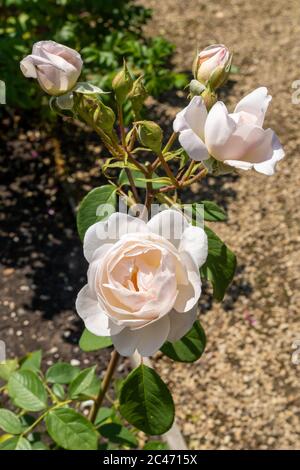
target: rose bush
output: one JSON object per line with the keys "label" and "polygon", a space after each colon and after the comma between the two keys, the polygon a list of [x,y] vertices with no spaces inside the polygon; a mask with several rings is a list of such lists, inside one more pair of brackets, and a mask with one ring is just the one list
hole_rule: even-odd
{"label": "rose bush", "polygon": [[223,102],[217,101],[208,113],[202,98],[198,96],[194,97],[186,108],[178,113],[173,124],[174,131],[179,133],[179,140],[182,146],[193,160],[200,161],[206,160],[211,156],[227,165],[238,169],[247,170],[254,168],[257,172],[269,175],[274,174],[276,163],[283,158],[285,154],[278,138],[274,131],[270,129],[265,130],[262,128],[266,111],[271,100],[265,87],[260,87],[249,94],[238,103],[233,113],[228,112]]}
{"label": "rose bush", "polygon": [[[110,336],[115,347],[121,355],[130,356],[136,348],[142,356],[149,356],[156,352],[166,341],[175,342],[185,335],[191,328],[197,318],[197,305],[201,292],[201,283],[199,269],[206,261],[207,253],[207,236],[202,228],[190,225],[181,213],[174,210],[166,210],[154,216],[147,224],[142,220],[120,213],[112,214],[107,221],[94,224],[87,230],[84,240],[84,253],[89,264],[88,283],[80,292],[77,299],[76,307],[88,330],[97,336]],[[165,232],[169,237],[162,236]]]}
{"label": "rose bush", "polygon": [[[100,168],[108,183],[90,191],[78,206],[77,225],[85,256],[89,264],[86,284],[78,294],[75,308],[86,325],[78,344],[85,353],[114,346],[107,369],[101,380],[95,374],[96,366],[82,370],[65,363],[53,364],[44,376],[40,368],[42,354],[38,351],[20,361],[13,360],[0,367],[0,377],[5,383],[1,389],[8,395],[17,414],[0,409],[0,427],[9,435],[0,436],[0,449],[31,449],[45,447],[36,428],[44,429],[45,440],[52,448],[85,449],[111,448],[110,443],[118,443],[122,447],[139,446],[135,433],[141,430],[150,435],[164,434],[173,424],[175,409],[170,392],[154,369],[145,365],[142,356],[149,356],[158,351],[175,361],[190,363],[198,360],[205,350],[206,336],[197,315],[197,306],[201,293],[201,278],[212,284],[214,298],[221,302],[235,274],[236,256],[206,223],[226,221],[225,211],[212,201],[195,201],[195,194],[187,209],[181,198],[182,191],[205,178],[208,173],[216,174],[224,169],[231,171],[253,168],[260,173],[273,174],[276,163],[283,158],[284,152],[275,133],[271,129],[263,130],[264,117],[271,98],[264,87],[258,88],[241,100],[231,114],[218,99],[216,90],[228,78],[232,58],[225,46],[217,45],[207,48],[197,56],[195,76],[190,85],[190,104],[178,114],[173,125],[174,132],[166,141],[159,125],[140,116],[147,93],[142,76],[134,77],[126,63],[112,80],[113,108],[102,102],[105,91],[86,82],[76,84],[81,68],[81,57],[74,51],[49,41],[33,46],[33,54],[22,61],[21,67],[26,76],[36,77],[43,89],[52,95],[50,105],[61,115],[75,118],[88,125],[100,138],[110,157],[104,153]],[[141,363],[115,389],[115,398],[107,394],[120,355],[130,356],[136,350]],[[131,125],[124,125],[124,110],[131,105],[135,117]],[[123,426],[120,415],[133,427],[133,433]],[[146,214],[164,208],[145,223]],[[113,404],[111,408],[101,407],[104,399]],[[173,149],[178,136],[181,147]]]}

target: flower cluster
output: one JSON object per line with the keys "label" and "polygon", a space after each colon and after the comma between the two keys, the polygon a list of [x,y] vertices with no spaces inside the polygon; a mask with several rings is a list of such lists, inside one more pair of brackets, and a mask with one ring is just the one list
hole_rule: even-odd
{"label": "flower cluster", "polygon": [[[147,94],[141,77],[134,79],[126,64],[114,77],[112,85],[115,100],[111,108],[101,100],[102,90],[88,83],[77,83],[82,67],[81,56],[75,51],[52,41],[43,41],[34,45],[32,53],[21,61],[21,69],[26,77],[36,78],[41,86],[52,98],[62,112],[66,110],[92,127],[113,157],[104,164],[105,172],[112,168],[122,168],[117,184],[109,180],[109,185],[97,189],[100,202],[124,196],[129,207],[140,202],[143,194],[147,210],[154,200],[172,206],[175,202],[178,209],[168,209],[153,217],[148,223],[119,212],[99,221],[98,212],[91,219],[91,211],[95,209],[95,195],[89,195],[79,209],[79,232],[82,236],[85,256],[89,263],[88,284],[80,291],[76,303],[77,310],[87,329],[96,336],[110,336],[117,351],[123,355],[131,355],[136,349],[143,356],[152,355],[167,342],[176,342],[189,332],[197,319],[197,304],[201,294],[200,268],[205,264],[206,268],[201,271],[213,285],[217,298],[221,299],[234,274],[235,257],[210,229],[194,226],[180,213],[180,190],[205,177],[209,170],[213,173],[253,169],[266,175],[274,174],[276,163],[285,156],[278,138],[272,129],[263,129],[264,117],[271,100],[266,87],[259,87],[243,98],[231,114],[217,96],[217,89],[225,84],[230,72],[232,56],[223,44],[212,45],[197,54],[193,66],[194,77],[190,85],[190,101],[187,107],[178,113],[173,124],[173,135],[163,147],[163,132],[158,123],[141,119],[142,107]],[[124,125],[123,106],[129,100],[135,120],[127,133]],[[181,148],[172,152],[172,146],[178,137]],[[212,240],[213,256],[207,257],[210,249],[207,232]],[[173,168],[179,159],[180,164],[176,174]],[[145,152],[149,155],[149,161],[144,161]],[[139,159],[139,151],[143,151],[143,158]],[[117,121],[120,132],[115,131]],[[124,185],[131,188],[124,192]]]}

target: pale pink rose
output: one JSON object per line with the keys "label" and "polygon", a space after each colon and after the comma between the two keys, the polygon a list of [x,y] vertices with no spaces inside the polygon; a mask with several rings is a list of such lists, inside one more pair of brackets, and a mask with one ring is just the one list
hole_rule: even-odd
{"label": "pale pink rose", "polygon": [[196,79],[202,83],[206,83],[214,72],[218,69],[225,68],[231,59],[229,51],[223,44],[216,44],[209,46],[196,55],[194,66],[194,75]]}
{"label": "pale pink rose", "polygon": [[238,169],[247,170],[253,168],[258,172],[268,175],[274,174],[276,163],[283,158],[285,154],[277,136],[272,129],[262,129],[266,111],[271,100],[265,87],[260,87],[243,98],[237,105],[233,113],[228,113],[226,106],[219,101],[207,112],[202,98],[198,96],[194,97],[186,108],[178,113],[173,124],[174,131],[180,133],[179,140],[182,146],[191,158],[197,161],[206,160],[210,155],[217,160]]}
{"label": "pale pink rose", "polygon": [[63,94],[71,90],[75,85],[80,75],[83,63],[80,54],[74,50],[66,46],[57,43],[53,41],[41,41],[34,44],[32,54],[27,56],[21,61],[20,66],[21,70],[25,77],[37,79],[42,89],[48,94],[56,96]]}
{"label": "pale pink rose", "polygon": [[89,331],[98,336],[111,336],[114,346],[121,355],[128,356],[136,350],[143,356],[149,356],[156,352],[167,340],[173,342],[181,338],[192,327],[197,315],[197,304],[201,293],[200,266],[205,262],[207,255],[207,238],[204,229],[190,225],[179,211],[165,210],[152,218],[148,223],[123,213],[114,213],[106,221],[96,223],[87,230],[84,240],[84,254],[89,263],[88,276],[88,284],[79,292],[76,303],[76,309]]}

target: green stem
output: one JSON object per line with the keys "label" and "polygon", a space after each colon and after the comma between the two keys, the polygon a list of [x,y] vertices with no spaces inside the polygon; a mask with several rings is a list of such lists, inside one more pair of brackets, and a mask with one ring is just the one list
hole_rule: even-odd
{"label": "green stem", "polygon": [[188,179],[192,172],[196,162],[193,160],[192,160],[187,170],[183,176],[180,182],[180,184],[181,184]]}
{"label": "green stem", "polygon": [[158,159],[159,157],[160,162],[164,169],[167,175],[171,180],[175,187],[177,187],[179,186],[178,182],[175,177],[169,166],[164,157],[163,153],[159,153],[161,154],[158,154]]}
{"label": "green stem", "polygon": [[47,409],[43,414],[38,417],[36,421],[25,430],[21,435],[22,437],[27,434],[31,432],[47,415],[50,411],[54,410],[63,406],[70,403],[73,400],[67,400],[63,402],[61,402]]}
{"label": "green stem", "polygon": [[126,136],[125,132],[124,123],[123,113],[122,106],[118,104],[117,106],[119,125],[121,137],[121,140],[123,148],[126,149]]}
{"label": "green stem", "polygon": [[112,353],[111,358],[109,363],[104,377],[101,386],[99,393],[95,401],[90,413],[89,420],[94,424],[99,408],[100,408],[106,393],[109,387],[112,378],[114,373],[120,356],[118,352],[115,349]]}
{"label": "green stem", "polygon": [[174,132],[173,132],[165,146],[162,152],[163,154],[167,153],[172,146],[175,141],[177,137],[178,133]]}
{"label": "green stem", "polygon": [[134,180],[131,170],[127,167],[125,167],[125,171],[129,182],[134,196],[136,202],[139,203],[140,201],[139,195]]}

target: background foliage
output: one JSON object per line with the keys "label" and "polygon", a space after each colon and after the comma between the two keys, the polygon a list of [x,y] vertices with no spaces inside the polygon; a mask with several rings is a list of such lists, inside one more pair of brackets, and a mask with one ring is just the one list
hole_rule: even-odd
{"label": "background foliage", "polygon": [[161,37],[146,39],[142,32],[142,28],[151,17],[151,10],[135,4],[133,0],[56,0],[39,1],[35,0],[0,0],[0,78],[7,83],[7,105],[28,109],[40,107],[42,101],[46,104],[48,100],[34,82],[26,82],[26,93],[24,93],[24,78],[19,69],[19,61],[31,52],[32,44],[40,40],[52,39],[80,51],[84,61],[83,78],[91,81],[101,87],[109,88],[113,76],[125,58],[134,74],[138,74],[143,72],[148,91],[151,95],[156,95],[173,87],[182,87],[185,82],[185,75],[168,71],[167,64],[173,52],[173,45]]}

